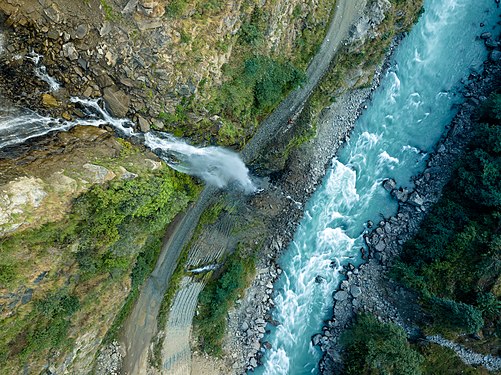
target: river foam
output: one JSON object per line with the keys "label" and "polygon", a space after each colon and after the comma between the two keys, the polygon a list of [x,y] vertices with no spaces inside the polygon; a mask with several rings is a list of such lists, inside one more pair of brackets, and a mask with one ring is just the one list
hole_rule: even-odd
{"label": "river foam", "polygon": [[[323,320],[332,317],[332,293],[341,282],[340,267],[348,262],[357,263],[361,261],[359,249],[364,246],[363,236],[368,219],[377,222],[381,216],[387,217],[396,211],[396,203],[381,185],[384,178],[393,177],[399,185],[412,187],[411,177],[423,169],[429,153],[456,112],[455,108],[463,99],[458,93],[462,86],[461,79],[480,69],[488,54],[477,36],[486,30],[494,34],[499,31],[498,18],[499,12],[491,0],[472,2],[468,0],[425,0],[425,11],[417,24],[396,50],[391,68],[384,77],[368,108],[356,123],[354,133],[332,164],[321,185],[306,206],[306,212],[291,243],[279,261],[283,273],[275,285],[275,309],[272,318],[281,323],[278,327],[268,326],[270,333],[262,340],[271,343],[271,349],[266,351],[263,359],[264,365],[256,369],[256,374],[318,374],[317,364],[321,354],[311,343],[311,336],[321,330]],[[318,275],[322,276],[323,283],[315,283]],[[482,30],[480,22],[486,25]]]}

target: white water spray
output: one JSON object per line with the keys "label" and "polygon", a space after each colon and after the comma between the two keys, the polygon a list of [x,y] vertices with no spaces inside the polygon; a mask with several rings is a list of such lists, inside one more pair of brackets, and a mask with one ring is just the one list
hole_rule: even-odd
{"label": "white water spray", "polygon": [[249,172],[247,168],[240,158],[237,153],[220,147],[212,147],[198,148],[188,144],[184,141],[176,138],[168,134],[164,136],[159,133],[149,132],[145,134],[145,145],[157,153],[170,166],[178,171],[199,177],[208,183],[221,189],[235,182],[243,190],[248,193],[253,193],[256,189],[249,177]]}
{"label": "white water spray", "polygon": [[49,85],[50,91],[54,92],[59,90],[61,86],[54,77],[50,76],[47,72],[46,66],[40,63],[43,57],[35,52],[33,51],[25,57],[32,61],[35,65],[35,69],[34,71],[36,76]]}
{"label": "white water spray", "polygon": [[[158,154],[170,167],[183,173],[199,177],[207,183],[220,188],[224,188],[235,185],[246,193],[251,193],[257,191],[249,176],[249,171],[237,153],[220,147],[208,147],[198,148],[168,134],[152,132],[145,133],[134,132],[131,120],[114,118],[99,105],[99,100],[84,99],[73,97],[69,101],[80,105],[89,112],[89,118],[72,121],[64,121],[40,115],[30,110],[0,110],[0,149],[27,141],[32,138],[42,136],[55,131],[66,131],[78,125],[97,126],[108,124],[117,130],[121,136],[138,139],[144,141],[145,145]],[[36,64],[39,60],[39,56],[32,56]]]}

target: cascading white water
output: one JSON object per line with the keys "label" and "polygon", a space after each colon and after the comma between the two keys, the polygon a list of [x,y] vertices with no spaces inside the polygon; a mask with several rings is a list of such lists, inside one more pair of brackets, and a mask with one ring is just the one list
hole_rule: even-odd
{"label": "cascading white water", "polygon": [[47,69],[45,65],[41,64],[43,56],[36,53],[37,52],[31,51],[26,57],[34,63],[35,67],[34,71],[36,76],[40,79],[45,82],[49,85],[50,91],[54,92],[59,90],[61,86],[60,85],[55,78],[51,76],[47,73]]}
{"label": "cascading white water", "polygon": [[237,153],[220,147],[204,147],[200,148],[190,145],[184,141],[167,134],[152,132],[145,133],[135,132],[131,120],[114,118],[104,109],[99,104],[99,100],[84,99],[75,97],[70,101],[80,105],[88,111],[88,118],[71,121],[65,121],[46,116],[42,116],[30,110],[20,109],[0,109],[0,149],[27,141],[32,138],[39,137],[55,131],[66,131],[78,125],[99,126],[107,124],[116,129],[121,136],[138,139],[155,152],[172,168],[184,173],[199,177],[207,183],[220,188],[224,188],[235,185],[246,193],[253,193],[256,189],[252,182],[247,168]]}
{"label": "cascading white water", "polygon": [[221,188],[235,182],[247,193],[253,193],[256,189],[250,178],[248,169],[237,154],[229,150],[219,147],[212,147],[198,148],[188,144],[184,141],[167,134],[163,137],[160,133],[149,132],[145,134],[145,145],[154,151],[159,149],[160,153],[159,156],[171,167],[181,172],[197,176],[212,185]]}
{"label": "cascading white water", "polygon": [[270,343],[271,349],[267,350],[263,359],[264,365],[255,370],[255,374],[278,375],[318,374],[319,349],[312,345],[311,336],[321,330],[323,320],[332,317],[332,293],[341,281],[341,264],[360,262],[360,248],[364,246],[363,235],[368,220],[377,221],[381,215],[387,217],[395,213],[397,204],[382,186],[382,181],[389,177],[394,178],[398,185],[412,186],[411,177],[424,169],[426,153],[429,153],[456,112],[455,105],[465,100],[458,93],[462,87],[461,80],[473,71],[480,71],[488,53],[478,36],[483,32],[499,33],[499,12],[493,0],[425,0],[425,11],[418,23],[397,48],[390,71],[383,77],[381,84],[367,109],[357,122],[352,137],[333,162],[322,184],[307,204],[305,214],[291,244],[279,261],[283,272],[276,284],[275,307],[273,318],[282,324],[268,327],[271,332],[262,339]]}

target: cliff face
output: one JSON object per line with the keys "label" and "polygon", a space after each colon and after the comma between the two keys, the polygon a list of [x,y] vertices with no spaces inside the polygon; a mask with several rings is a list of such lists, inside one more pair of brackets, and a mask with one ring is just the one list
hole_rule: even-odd
{"label": "cliff face", "polygon": [[[95,353],[106,334],[110,331],[119,311],[125,311],[124,306],[154,263],[164,228],[177,212],[183,209],[196,192],[189,193],[190,179],[172,172],[153,154],[114,137],[105,130],[92,127],[76,127],[70,131],[52,136],[35,145],[33,149],[16,158],[0,160],[0,324],[3,334],[0,344],[2,373],[18,373],[25,367],[29,373],[38,373],[47,366],[53,372],[87,373],[92,369]],[[147,224],[149,220],[156,220],[157,226]]]}
{"label": "cliff face", "polygon": [[[322,38],[333,4],[327,0],[306,1],[292,0],[265,1],[239,0],[228,2],[205,0],[148,1],[142,0],[7,0],[0,3],[0,99],[68,120],[83,117],[83,112],[68,100],[72,96],[95,98],[102,97],[113,116],[131,118],[143,132],[155,127],[190,136],[196,140],[237,146],[253,135],[258,119],[267,114],[291,86],[282,87],[277,96],[258,109],[254,107],[254,87],[268,84],[261,75],[245,81],[239,80],[249,62],[256,63],[261,70],[274,69],[286,75],[304,69]],[[87,373],[92,371],[99,345],[112,341],[134,302],[140,286],[155,264],[166,225],[197,196],[199,188],[190,178],[171,171],[152,154],[141,148],[115,138],[107,130],[89,127],[77,127],[0,155],[0,328],[3,333],[0,343],[0,373],[39,373],[45,369],[52,373]],[[42,66],[62,85],[58,91],[51,91],[47,82],[33,72]],[[235,102],[234,97],[247,100],[239,104],[239,109],[224,107],[225,102]],[[221,97],[220,92],[233,93],[243,88],[249,90]],[[245,113],[245,121],[240,121],[240,113]],[[37,64],[35,54],[43,55]]]}
{"label": "cliff face", "polygon": [[[103,97],[114,116],[134,119],[143,131],[151,126],[183,132],[202,140],[196,130],[209,130],[215,141],[224,138],[219,133],[225,113],[220,109],[219,90],[222,84],[235,78],[231,71],[243,69],[244,62],[255,55],[291,62],[299,68],[304,68],[321,40],[333,5],[327,0],[306,1],[296,0],[265,1],[239,0],[224,2],[209,0],[140,1],[108,0],[71,1],[59,0],[43,1],[25,0],[11,0],[0,3],[0,11],[13,32],[8,32],[6,46],[7,55],[2,65],[4,85],[11,97],[15,98],[20,89],[29,92],[37,91],[31,99],[54,113],[73,112],[72,106],[66,102],[67,96]],[[32,50],[43,55],[42,63],[47,66],[47,71],[65,87],[54,95],[61,101],[53,109],[41,100],[40,91],[47,88],[46,83],[25,82],[27,74],[32,68],[32,63],[23,59],[12,59],[14,55],[22,56]],[[233,118],[234,126],[239,126],[239,119]]]}

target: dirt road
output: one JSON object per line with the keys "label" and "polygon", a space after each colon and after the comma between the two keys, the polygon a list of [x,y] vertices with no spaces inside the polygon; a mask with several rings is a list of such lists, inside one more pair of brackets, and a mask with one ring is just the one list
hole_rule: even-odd
{"label": "dirt road", "polygon": [[[124,372],[129,375],[146,374],[147,370],[147,356],[149,345],[156,331],[157,325],[156,319],[163,296],[169,285],[169,280],[176,266],[179,255],[184,245],[190,238],[201,214],[215,192],[215,188],[207,187],[195,205],[188,210],[184,218],[177,226],[172,236],[163,248],[158,262],[155,269],[142,290],[134,308],[124,326],[122,338],[126,351],[123,368]],[[331,61],[342,42],[346,38],[351,25],[358,19],[366,4],[366,0],[338,0],[333,18],[328,31],[319,51],[310,64],[306,72],[307,80],[304,86],[292,92],[279,106],[261,125],[258,131],[242,152],[242,158],[247,163],[251,162],[257,157],[260,147],[274,135],[282,126],[286,124],[288,119],[299,110],[328,68]],[[168,353],[168,348],[164,348],[164,357],[171,356],[175,359],[178,352],[190,352],[189,343],[184,340],[182,344],[185,348],[174,347],[175,353]],[[189,362],[184,364],[170,364],[183,368],[188,372],[191,367],[189,355],[182,355],[179,360]]]}

